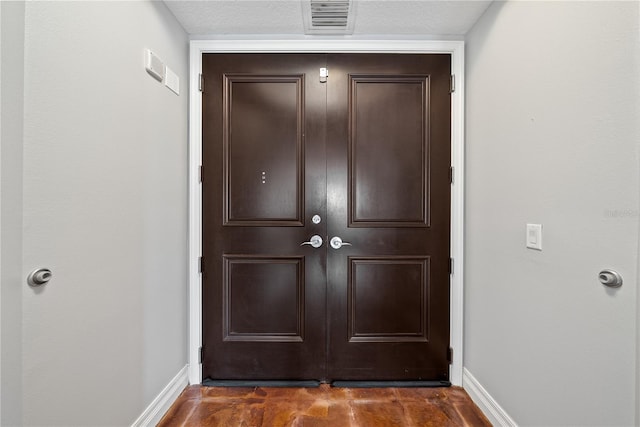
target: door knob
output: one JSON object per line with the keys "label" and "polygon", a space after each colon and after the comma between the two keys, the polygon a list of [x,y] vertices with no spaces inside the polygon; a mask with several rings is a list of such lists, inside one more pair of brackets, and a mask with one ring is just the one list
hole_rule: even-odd
{"label": "door knob", "polygon": [[40,286],[46,284],[50,280],[52,276],[52,272],[48,269],[44,268],[40,268],[33,271],[27,276],[27,281],[30,286]]}
{"label": "door knob", "polygon": [[339,236],[334,236],[330,241],[330,246],[334,249],[339,249],[343,246],[352,246],[352,244],[348,242],[344,242]]}
{"label": "door knob", "polygon": [[623,283],[623,279],[621,275],[617,272],[609,269],[605,269],[600,272],[598,277],[601,283],[606,286],[614,288],[620,287]]}
{"label": "door knob", "polygon": [[313,235],[310,239],[309,241],[301,243],[301,245],[299,246],[309,245],[313,247],[314,248],[318,248],[322,246],[323,242],[323,240],[321,236],[317,235]]}

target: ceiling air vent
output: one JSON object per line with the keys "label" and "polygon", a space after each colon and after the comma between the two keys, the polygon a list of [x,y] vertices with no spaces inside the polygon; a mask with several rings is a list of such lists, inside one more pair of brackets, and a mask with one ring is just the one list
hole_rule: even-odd
{"label": "ceiling air vent", "polygon": [[303,14],[305,30],[305,34],[318,34],[335,35],[352,34],[354,26],[355,2],[351,0],[305,0],[303,3]]}

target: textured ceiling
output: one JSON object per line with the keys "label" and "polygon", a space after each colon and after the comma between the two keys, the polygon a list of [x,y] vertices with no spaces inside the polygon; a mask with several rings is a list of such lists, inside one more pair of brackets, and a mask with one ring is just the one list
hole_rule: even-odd
{"label": "textured ceiling", "polygon": [[[303,10],[301,0],[164,0],[166,4],[188,33],[195,35],[246,35],[257,34],[304,35]],[[469,30],[492,1],[474,0],[470,1],[450,0],[356,0],[354,35],[419,35],[450,36],[463,35]]]}

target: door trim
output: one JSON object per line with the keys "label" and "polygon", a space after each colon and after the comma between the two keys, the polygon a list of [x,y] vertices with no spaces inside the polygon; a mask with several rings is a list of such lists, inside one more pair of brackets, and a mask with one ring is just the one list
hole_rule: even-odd
{"label": "door trim", "polygon": [[452,54],[452,72],[455,76],[456,87],[451,99],[451,163],[454,168],[453,184],[451,188],[451,257],[455,260],[451,277],[450,344],[453,350],[453,358],[450,370],[451,384],[461,386],[463,374],[463,311],[464,200],[464,41],[324,39],[312,39],[261,40],[253,39],[229,39],[191,40],[190,45],[189,110],[189,226],[188,278],[189,294],[189,339],[188,346],[189,380],[190,384],[199,384],[202,380],[202,367],[200,361],[200,348],[202,344],[202,282],[199,270],[199,258],[202,252],[202,201],[200,177],[202,138],[202,94],[199,89],[203,53],[416,53],[420,54],[439,53]]}

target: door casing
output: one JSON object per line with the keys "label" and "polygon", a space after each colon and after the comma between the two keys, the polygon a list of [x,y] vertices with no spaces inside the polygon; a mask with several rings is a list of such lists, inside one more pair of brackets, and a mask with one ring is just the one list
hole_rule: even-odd
{"label": "door casing", "polygon": [[312,40],[297,39],[273,40],[242,39],[194,40],[190,41],[189,114],[189,276],[189,340],[188,344],[189,384],[199,384],[202,380],[200,353],[202,338],[202,282],[199,267],[199,258],[202,252],[202,200],[200,176],[202,145],[202,94],[199,89],[203,53],[381,53],[416,54],[444,53],[451,55],[452,73],[455,77],[455,89],[451,97],[451,162],[453,169],[453,183],[451,189],[451,257],[454,261],[451,279],[450,340],[453,356],[450,372],[450,382],[461,387],[463,370],[463,313],[464,197],[464,41],[392,40],[360,40],[356,39],[342,40],[317,38]]}

